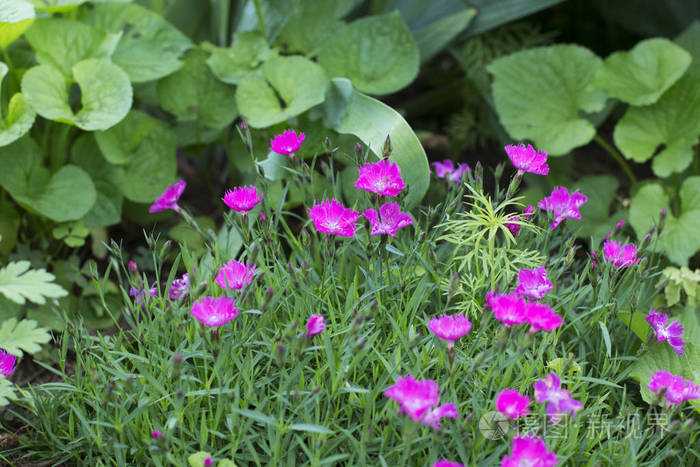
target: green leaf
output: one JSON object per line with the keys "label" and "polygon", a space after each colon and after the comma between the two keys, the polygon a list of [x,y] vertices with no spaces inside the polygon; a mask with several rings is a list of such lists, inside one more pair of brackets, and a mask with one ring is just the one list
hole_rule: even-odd
{"label": "green leaf", "polygon": [[397,11],[389,14],[362,18],[340,28],[327,40],[318,57],[318,62],[328,73],[330,77],[346,77],[352,81],[354,87],[363,92],[371,94],[388,94],[399,90],[408,85],[416,76],[419,68],[420,54],[413,36]]}
{"label": "green leaf", "polygon": [[176,116],[179,121],[196,121],[207,127],[214,129],[221,128],[229,124],[238,114],[235,103],[234,92],[234,87],[221,82],[216,78],[206,63],[207,55],[203,50],[194,49],[186,56],[184,65],[175,73],[165,78],[158,83],[158,98],[161,106],[166,110]]}
{"label": "green leaf", "polygon": [[236,464],[232,461],[228,459],[222,459],[217,465],[217,467],[236,467]]}
{"label": "green leaf", "polygon": [[[204,238],[198,232],[185,222],[180,222],[168,231],[168,237],[175,241],[184,245],[190,252],[193,256],[198,257],[207,252],[207,247]],[[204,216],[200,216],[193,218],[198,226],[205,232],[210,229],[215,231],[216,227],[211,218]],[[228,245],[234,248],[233,240]]]}
{"label": "green leaf", "polygon": [[651,371],[665,370],[693,380],[697,383],[700,379],[700,328],[698,312],[694,307],[687,307],[680,316],[669,316],[669,321],[679,320],[684,330],[685,349],[681,357],[676,354],[667,342],[654,342],[648,349],[632,366],[631,376],[639,381],[642,398],[649,403],[653,402],[655,395],[645,387],[651,381]]}
{"label": "green leaf", "polygon": [[36,66],[26,72],[22,81],[22,90],[30,104],[44,118],[73,124],[86,131],[104,130],[118,123],[128,112],[132,103],[132,89],[127,75],[117,66],[103,59],[89,59],[77,63],[72,69],[73,79],[81,90],[81,108],[76,114],[71,108],[69,101],[70,82],[57,69],[47,65]]}
{"label": "green leaf", "polygon": [[439,20],[425,27],[413,32],[418,47],[420,52],[420,57],[422,64],[428,61],[432,58],[446,46],[461,32],[468,26],[477,13],[477,10],[473,8],[468,8],[461,11],[454,13]]}
{"label": "green leaf", "polygon": [[[425,152],[416,135],[406,121],[395,110],[379,101],[354,90],[346,102],[346,111],[338,124],[333,126],[334,130],[342,134],[352,134],[360,138],[372,151],[376,156],[381,157],[387,134],[391,139],[393,149],[391,160],[398,164],[401,169],[402,177],[407,185],[408,193],[405,200],[408,206],[415,206],[423,197],[428,187],[430,180],[430,170]],[[332,86],[342,87],[346,80],[332,79]]]}
{"label": "green leaf", "polygon": [[639,238],[643,237],[652,225],[658,222],[659,212],[662,208],[666,209],[667,217],[664,229],[658,241],[655,246],[658,251],[665,251],[669,259],[679,265],[686,266],[690,257],[694,255],[700,248],[700,238],[697,234],[700,229],[700,177],[688,177],[684,182],[679,192],[680,202],[680,214],[676,215],[671,211],[669,198],[659,184],[653,183],[643,186],[631,200],[629,215],[629,222],[635,230]]}
{"label": "green leaf", "polygon": [[0,49],[5,49],[28,29],[33,23],[35,16],[34,8],[32,4],[25,0],[5,0],[0,9]]}
{"label": "green leaf", "polygon": [[[3,119],[0,111],[0,146],[5,146],[15,141],[28,132],[33,125],[36,115],[33,109],[28,105],[24,95],[20,93],[16,93],[12,97],[9,102],[6,116]],[[0,90],[1,90],[2,81],[8,69],[5,63],[0,62]]]}
{"label": "green leaf", "polygon": [[192,47],[191,41],[176,28],[155,12],[134,4],[105,3],[96,5],[90,10],[86,10],[83,19],[93,25],[111,32],[120,34],[121,38],[112,56],[112,62],[120,66],[129,75],[131,82],[144,82],[162,78],[178,70],[183,65],[179,58],[184,52]]}
{"label": "green leaf", "polygon": [[85,3],[86,0],[31,0],[35,7],[37,11],[43,11],[51,13],[58,13],[67,12],[77,8],[80,4]]}
{"label": "green leaf", "polygon": [[91,228],[114,225],[120,222],[123,202],[122,186],[124,182],[124,168],[111,164],[104,159],[93,137],[89,134],[83,134],[75,142],[71,150],[71,162],[82,169],[91,177],[97,192],[96,202],[83,218],[84,227]]}
{"label": "green leaf", "polygon": [[35,52],[37,61],[43,65],[50,65],[59,70],[67,77],[71,76],[73,66],[83,60],[91,58],[102,58],[109,59],[120,38],[121,34],[108,34],[105,30],[96,28],[84,23],[67,19],[56,18],[38,19],[25,34],[25,36]]}
{"label": "green leaf", "polygon": [[289,18],[276,40],[277,44],[286,52],[293,52],[302,53],[308,56],[316,55],[325,42],[343,26],[343,22],[335,18],[338,0],[325,0],[321,2],[307,1],[300,2],[298,7],[290,12]]}
{"label": "green leaf", "polygon": [[462,37],[472,37],[494,28],[565,1],[563,0],[501,0],[497,1],[489,0],[469,0],[469,5],[478,11],[476,18]]}
{"label": "green leaf", "polygon": [[629,104],[640,106],[652,104],[684,74],[691,61],[691,56],[685,50],[666,39],[657,38],[641,41],[628,52],[622,51],[611,54],[603,63],[594,81],[595,85],[600,87],[611,97],[617,98]]}
{"label": "green leaf", "polygon": [[586,238],[593,237],[592,245],[597,245],[605,235],[616,223],[622,219],[610,216],[610,207],[614,199],[617,190],[619,186],[619,182],[616,177],[607,175],[589,176],[583,177],[575,182],[571,188],[572,190],[579,189],[588,197],[588,202],[583,205],[580,210],[584,222],[577,223],[575,230],[577,236]]}
{"label": "green leaf", "polygon": [[[651,168],[658,177],[666,177],[675,172],[681,172],[689,166],[693,157],[693,146],[697,144],[700,131],[700,64],[693,63],[685,75],[674,85],[653,105],[642,107],[630,107],[614,129],[614,141],[625,157],[636,162],[644,162],[654,157]],[[696,23],[679,38],[681,45],[689,47],[688,51],[693,54],[693,62],[700,62],[700,27]]]}
{"label": "green leaf", "polygon": [[323,426],[312,424],[290,424],[289,429],[296,431],[300,431],[304,432],[324,434],[333,434],[333,431]]}
{"label": "green leaf", "polygon": [[207,59],[207,63],[216,77],[227,84],[238,84],[246,77],[252,73],[265,61],[275,55],[274,51],[270,49],[265,39],[259,31],[247,31],[234,34],[233,45],[228,48],[223,48],[206,45],[206,50],[211,52],[211,56]]}
{"label": "green leaf", "polygon": [[[0,327],[0,341],[4,350],[19,357],[23,356],[23,351],[32,354],[39,352],[41,348],[40,344],[44,344],[50,341],[51,337],[46,329],[37,327],[37,322],[32,320],[22,320],[18,322],[16,318],[14,318],[4,321]],[[20,263],[10,263],[10,265]],[[4,270],[0,270],[1,275]]]}
{"label": "green leaf", "polygon": [[154,201],[174,179],[176,172],[176,150],[174,133],[166,124],[138,110],[130,111],[125,119],[107,131],[95,133],[95,137],[101,151],[107,161],[113,164],[122,165],[124,170],[121,185],[124,196],[133,201],[142,203]]}
{"label": "green leaf", "polygon": [[501,122],[510,135],[517,140],[528,139],[533,141],[536,146],[554,156],[567,154],[574,148],[587,144],[595,136],[595,126],[579,115],[581,111],[590,113],[600,111],[604,107],[605,97],[603,92],[592,87],[592,81],[601,63],[600,59],[587,49],[573,45],[557,45],[521,51],[495,60],[487,68],[494,78],[492,87],[495,106]]}
{"label": "green leaf", "polygon": [[200,451],[193,454],[188,457],[188,462],[191,467],[204,467],[204,462],[206,458],[211,458],[211,456],[208,452]]}
{"label": "green leaf", "polygon": [[13,389],[14,387],[13,383],[11,382],[3,376],[0,376],[0,407],[7,406],[10,402],[10,400],[14,400],[16,396]]}
{"label": "green leaf", "polygon": [[5,169],[0,172],[0,186],[6,189],[15,200],[27,208],[58,222],[62,222],[79,219],[89,211],[96,199],[95,187],[90,178],[82,169],[72,165],[65,165],[52,175],[43,165],[39,148],[30,138],[24,137],[10,145],[0,148],[0,163]]}
{"label": "green leaf", "polygon": [[7,255],[12,252],[17,243],[17,235],[19,230],[20,220],[19,214],[10,200],[0,201],[0,255],[3,256]]}
{"label": "green leaf", "polygon": [[54,298],[65,296],[67,293],[63,288],[56,284],[51,283],[55,277],[43,269],[33,270],[29,270],[30,265],[29,261],[21,261],[17,262],[12,262],[0,270],[0,292],[9,299],[20,304],[24,304],[26,300],[36,303],[41,304],[45,303],[45,297]]}
{"label": "green leaf", "polygon": [[249,125],[255,128],[266,127],[285,121],[290,118],[298,115],[323,101],[328,84],[328,80],[322,68],[314,62],[299,56],[275,57],[265,62],[260,69],[260,73],[249,76],[242,81],[236,91],[236,102],[241,113]]}

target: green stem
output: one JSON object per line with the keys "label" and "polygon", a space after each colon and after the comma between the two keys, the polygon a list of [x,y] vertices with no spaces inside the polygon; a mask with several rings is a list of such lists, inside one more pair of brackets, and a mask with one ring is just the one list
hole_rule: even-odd
{"label": "green stem", "polygon": [[605,150],[613,157],[625,172],[628,177],[633,184],[637,184],[637,180],[631,168],[626,162],[622,156],[614,147],[609,144],[597,134],[594,136],[594,140]]}
{"label": "green stem", "polygon": [[267,35],[261,8],[260,4],[260,0],[254,0],[254,1],[256,12],[258,19],[259,26],[264,37],[266,41],[267,43],[268,41],[268,37]]}

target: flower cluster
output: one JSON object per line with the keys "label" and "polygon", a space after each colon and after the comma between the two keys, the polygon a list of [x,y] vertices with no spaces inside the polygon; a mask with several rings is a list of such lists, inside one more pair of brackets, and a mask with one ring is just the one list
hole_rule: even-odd
{"label": "flower cluster", "polygon": [[487,294],[486,303],[494,312],[494,316],[506,326],[512,326],[521,325],[527,323],[531,325],[531,332],[535,332],[540,330],[549,331],[556,329],[563,323],[561,316],[557,315],[548,305],[534,302],[529,302],[515,292],[512,292],[506,295],[501,295],[492,291]]}
{"label": "flower cluster", "polygon": [[411,375],[406,375],[398,378],[394,385],[391,386],[383,392],[385,396],[399,403],[400,405],[399,414],[406,413],[413,421],[421,421],[422,424],[427,424],[436,429],[439,428],[440,419],[444,417],[449,418],[459,418],[457,407],[454,403],[450,403],[435,407],[439,402],[439,387],[435,381],[431,380],[416,380]]}
{"label": "flower cluster", "polygon": [[435,162],[432,164],[435,170],[436,176],[439,178],[444,178],[449,181],[457,183],[461,181],[466,173],[471,170],[466,163],[462,163],[457,166],[449,159],[446,159],[441,162]]}
{"label": "flower cluster", "polygon": [[563,414],[568,413],[574,418],[577,412],[583,408],[582,403],[575,399],[571,398],[571,392],[561,388],[561,382],[559,376],[554,373],[550,373],[544,378],[539,380],[533,384],[535,394],[535,398],[538,403],[548,402],[546,412],[549,416],[552,423],[557,424]]}
{"label": "flower cluster", "polygon": [[700,398],[700,386],[696,385],[693,380],[685,380],[682,376],[676,375],[664,370],[655,371],[651,371],[651,381],[646,387],[651,391],[655,393],[665,390],[665,394],[666,405],[675,404],[679,404],[684,401]]}

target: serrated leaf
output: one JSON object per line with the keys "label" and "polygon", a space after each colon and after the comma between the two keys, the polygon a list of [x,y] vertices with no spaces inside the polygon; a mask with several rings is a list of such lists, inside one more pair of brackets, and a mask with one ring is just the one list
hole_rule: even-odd
{"label": "serrated leaf", "polygon": [[659,184],[653,183],[643,186],[631,200],[630,204],[629,219],[639,238],[643,237],[652,225],[658,222],[659,212],[662,208],[666,208],[667,216],[666,223],[661,235],[655,246],[658,251],[664,251],[670,260],[682,266],[687,265],[689,258],[695,254],[700,248],[700,238],[697,234],[700,229],[700,177],[688,177],[683,183],[679,195],[681,201],[680,212],[675,214],[671,210],[669,198]]}
{"label": "serrated leaf", "polygon": [[25,0],[0,0],[0,49],[5,49],[28,29],[32,24],[35,17],[35,13],[33,5],[29,2]]}
{"label": "serrated leaf", "polygon": [[108,129],[123,119],[130,109],[132,102],[132,89],[127,74],[117,66],[104,59],[89,59],[78,62],[72,69],[72,79],[80,86],[82,107],[76,114],[69,105],[69,80],[57,69],[48,65],[39,65],[28,70],[22,80],[22,90],[28,101],[38,114],[48,119],[73,124],[84,130],[91,131]]}
{"label": "serrated leaf", "polygon": [[340,28],[326,41],[318,56],[318,62],[326,70],[330,77],[347,78],[351,80],[354,87],[365,93],[374,94],[388,94],[399,90],[408,85],[417,76],[420,60],[420,52],[413,36],[398,12],[362,18]]}
{"label": "serrated leaf", "polygon": [[633,105],[640,106],[652,104],[684,74],[691,62],[691,55],[683,49],[667,39],[655,38],[642,41],[628,52],[622,51],[613,53],[605,59],[594,82],[610,96],[616,98]]}
{"label": "serrated leaf", "polygon": [[241,113],[249,125],[256,128],[267,127],[287,120],[298,115],[314,106],[323,102],[328,84],[328,80],[322,68],[317,64],[305,58],[298,56],[276,57],[265,62],[260,68],[260,72],[249,76],[242,81],[236,91],[236,102]]}
{"label": "serrated leaf", "polygon": [[495,105],[500,121],[514,140],[532,140],[538,148],[547,151],[551,156],[563,155],[591,141],[596,131],[593,124],[581,116],[581,112],[593,113],[603,109],[605,102],[605,93],[592,87],[592,82],[602,61],[586,48],[573,45],[557,45],[521,51],[495,60],[487,68],[494,78],[492,88]]}
{"label": "serrated leaf", "polygon": [[88,23],[116,34],[120,34],[121,38],[111,58],[113,63],[121,67],[129,75],[131,82],[144,82],[162,78],[171,74],[182,66],[181,55],[192,46],[191,41],[175,27],[158,14],[136,4],[103,3],[95,6],[90,10],[86,10],[83,19]]}
{"label": "serrated leaf", "polygon": [[[7,110],[7,114],[3,117],[0,110],[0,147],[7,145],[15,141],[28,132],[33,125],[36,115],[33,109],[28,104],[24,95],[20,93],[16,93],[10,99]],[[8,70],[7,65],[0,61],[0,92],[2,89],[2,81]]]}
{"label": "serrated leaf", "polygon": [[0,376],[0,407],[8,405],[10,401],[15,399],[14,384],[7,379],[3,376]]}
{"label": "serrated leaf", "polygon": [[33,320],[22,320],[18,322],[14,317],[2,323],[0,327],[0,341],[5,351],[19,357],[23,356],[23,351],[33,355],[41,350],[41,345],[49,342],[51,337],[47,330],[43,328],[37,327],[37,322]]}
{"label": "serrated leaf", "polygon": [[56,277],[42,269],[34,270],[29,270],[30,265],[29,261],[20,261],[18,262],[12,262],[0,270],[0,292],[8,298],[20,304],[24,304],[26,300],[36,303],[41,304],[45,303],[45,297],[52,298],[57,298],[67,295],[67,291],[58,285],[52,282]]}

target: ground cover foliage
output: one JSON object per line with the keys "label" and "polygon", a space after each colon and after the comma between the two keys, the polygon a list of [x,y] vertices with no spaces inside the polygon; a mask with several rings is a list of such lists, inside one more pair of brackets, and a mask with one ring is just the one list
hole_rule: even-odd
{"label": "ground cover foliage", "polygon": [[[370,227],[359,221],[351,236],[322,233],[339,225],[318,223],[304,211],[289,211],[265,197],[268,182],[261,176],[257,182],[263,196],[242,207],[226,195],[226,224],[239,232],[241,241],[233,248],[201,229],[207,252],[197,258],[183,248],[172,267],[159,260],[170,245],[147,237],[155,268],[155,278],[128,266],[118,245],[112,244],[110,274],[120,277],[123,321],[114,320],[115,333],[91,334],[78,322],[60,337],[61,366],[53,370],[61,381],[20,389],[11,413],[22,422],[21,447],[5,452],[58,463],[182,465],[188,458],[192,466],[231,461],[238,465],[429,465],[444,457],[470,465],[495,465],[510,452],[509,438],[528,433],[542,438],[561,464],[624,462],[629,465],[692,464],[698,460],[695,412],[691,404],[663,404],[663,391],[644,402],[634,376],[640,354],[665,355],[638,371],[642,386],[649,383],[649,372],[667,369],[693,378],[670,358],[688,362],[697,356],[695,309],[679,317],[689,336],[683,357],[666,355],[665,341],[648,347],[649,325],[635,314],[646,313],[659,289],[658,256],[651,250],[664,221],[646,237],[632,257],[611,255],[599,248],[593,257],[580,249],[570,227],[576,215],[554,216],[539,208],[530,216],[522,215],[517,191],[521,175],[502,181],[503,165],[495,173],[496,192],[484,192],[484,178],[491,179],[479,165],[461,181],[434,180],[444,201],[409,211],[414,221],[389,235],[370,235]],[[505,326],[494,305],[487,306],[489,292],[506,294],[517,289],[519,269],[544,266],[553,288],[541,300],[561,317],[560,327]],[[542,404],[532,403],[529,426],[505,418],[491,419],[499,391],[510,387],[532,397],[532,386],[551,372],[561,376],[563,386],[583,407],[553,424]],[[439,383],[441,403],[455,403],[459,417],[440,421],[435,427],[397,412],[398,406],[382,393],[404,375]],[[450,346],[425,327],[433,317],[461,312],[472,322],[471,331]],[[204,296],[232,298],[239,312],[209,328],[193,316]],[[219,268],[234,257],[254,270],[234,289],[219,280]],[[353,208],[361,212],[394,200],[406,211],[403,196],[387,197],[354,188],[359,194]],[[295,156],[291,183],[306,186],[319,159],[312,158],[308,166]],[[335,191],[303,199],[307,208],[342,191],[341,180],[330,176]],[[197,229],[185,206],[177,205],[177,194],[160,207],[174,209]],[[190,283],[179,296],[176,292],[179,264],[189,273]],[[356,157],[360,168],[368,150],[347,154],[336,150],[330,159]],[[325,329],[304,327],[313,314],[325,318]],[[619,227],[608,241],[628,239]],[[74,354],[74,368],[64,364]]]}

